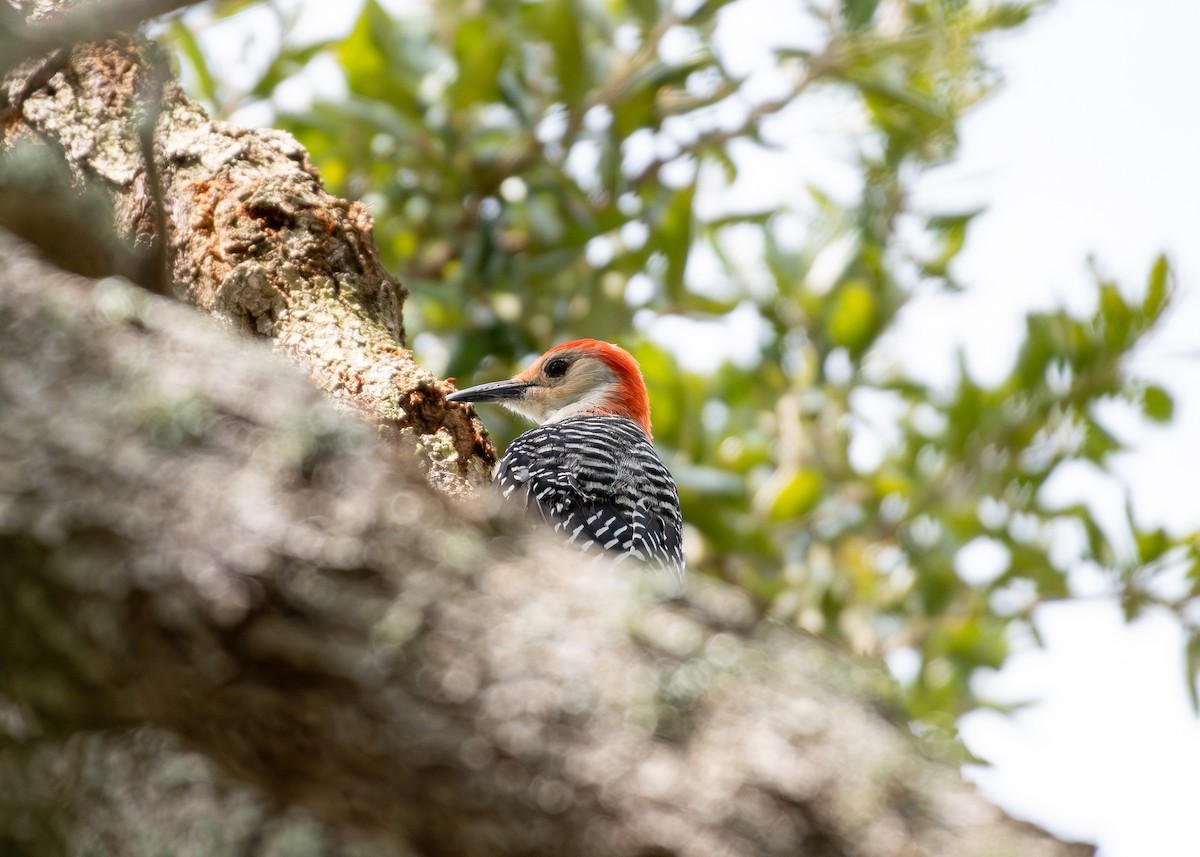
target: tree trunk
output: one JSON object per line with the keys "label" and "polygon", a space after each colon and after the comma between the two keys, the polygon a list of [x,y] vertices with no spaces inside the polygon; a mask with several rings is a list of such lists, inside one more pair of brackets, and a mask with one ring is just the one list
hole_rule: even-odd
{"label": "tree trunk", "polygon": [[[736,590],[692,580],[688,597],[664,601],[648,578],[600,565],[588,567],[485,497],[452,499],[492,464],[493,450],[467,409],[445,405],[442,383],[416,366],[403,346],[403,289],[380,266],[364,208],[331,198],[291,137],[211,122],[128,41],[115,39],[29,62],[3,81],[5,148],[36,139],[70,167],[76,186],[101,186],[112,199],[117,231],[137,239],[122,270],[223,320],[225,330],[186,306],[114,277],[85,278],[36,259],[29,245],[0,230],[0,728],[0,854],[322,853],[466,855],[1062,855],[1091,853],[1004,817],[879,710],[886,674],[777,626],[756,624],[752,608]],[[26,231],[45,252],[71,254],[36,222]],[[303,369],[339,410],[257,338]],[[10,170],[0,199],[23,187]]]}
{"label": "tree trunk", "polygon": [[[209,120],[143,48],[127,39],[111,39],[30,61],[3,80],[0,105],[8,104],[3,145],[50,144],[65,161],[78,184],[106,190],[114,208],[117,231],[145,247],[146,274],[166,281],[158,284],[238,329],[271,339],[286,356],[306,368],[325,392],[386,428],[410,436],[429,458],[431,475],[445,491],[460,488],[463,474],[483,479],[495,461],[494,449],[468,408],[447,406],[445,384],[417,365],[404,345],[402,309],[407,292],[380,264],[365,206],[330,197],[297,141],[285,132],[253,131]],[[19,198],[15,220],[27,221],[30,189],[17,183],[10,195]]]}

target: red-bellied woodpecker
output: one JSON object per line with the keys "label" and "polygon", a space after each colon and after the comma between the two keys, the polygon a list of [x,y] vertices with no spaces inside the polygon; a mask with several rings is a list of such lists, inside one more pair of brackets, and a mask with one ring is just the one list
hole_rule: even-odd
{"label": "red-bellied woodpecker", "polygon": [[453,402],[496,402],[540,424],[519,437],[507,448],[494,478],[503,495],[537,509],[544,519],[584,553],[610,552],[618,562],[632,557],[682,576],[684,568],[681,513],[675,482],[652,445],[648,396],[638,364],[627,351],[608,343],[585,339],[559,344],[539,357],[529,368],[510,380],[480,385],[447,396]]}

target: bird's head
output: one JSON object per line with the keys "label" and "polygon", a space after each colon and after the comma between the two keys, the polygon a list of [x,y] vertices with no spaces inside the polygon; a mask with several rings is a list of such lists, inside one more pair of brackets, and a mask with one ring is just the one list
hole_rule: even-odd
{"label": "bird's head", "polygon": [[558,345],[543,354],[525,370],[510,380],[480,385],[453,393],[446,398],[455,402],[493,402],[501,404],[539,424],[554,422],[570,417],[594,414],[611,414],[625,417],[639,424],[649,439],[651,432],[648,396],[639,366],[627,351],[612,344],[584,338]]}

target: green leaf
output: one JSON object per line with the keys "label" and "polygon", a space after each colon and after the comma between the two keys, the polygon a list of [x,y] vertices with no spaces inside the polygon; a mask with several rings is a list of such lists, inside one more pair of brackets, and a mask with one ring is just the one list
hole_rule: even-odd
{"label": "green leaf", "polygon": [[615,143],[618,144],[634,132],[647,127],[657,127],[658,123],[656,104],[656,89],[651,86],[638,86],[611,105],[613,117],[612,132]]}
{"label": "green leaf", "polygon": [[1085,436],[1081,451],[1084,457],[1091,461],[1102,464],[1108,456],[1124,449],[1124,445],[1115,436],[1105,429],[1094,418],[1086,417],[1082,421],[1082,425],[1085,430]]}
{"label": "green leaf", "polygon": [[1143,413],[1152,421],[1162,424],[1168,423],[1172,420],[1174,411],[1174,400],[1170,393],[1160,386],[1156,385],[1148,385],[1142,392],[1141,402]]}
{"label": "green leaf", "polygon": [[504,33],[495,20],[485,15],[478,15],[461,22],[454,36],[454,55],[457,65],[457,75],[449,90],[450,99],[454,107],[461,109],[474,105],[503,99],[498,83],[499,72],[507,57],[509,45]]}
{"label": "green leaf", "polygon": [[628,0],[628,4],[630,9],[644,27],[648,28],[654,25],[660,19],[660,10],[658,0]]}
{"label": "green leaf", "polygon": [[842,7],[842,18],[848,28],[853,31],[862,29],[870,23],[876,11],[879,0],[844,0]]}
{"label": "green leaf", "polygon": [[697,186],[693,183],[673,194],[664,210],[659,223],[657,245],[666,257],[665,285],[668,298],[673,302],[681,302],[685,296],[685,274],[693,237],[693,204]]}
{"label": "green leaf", "polygon": [[1069,594],[1068,580],[1065,573],[1054,565],[1041,547],[1017,543],[1010,540],[1006,544],[1011,553],[1010,571],[1012,575],[1032,581],[1036,585],[1039,595],[1045,598],[1066,598]]}
{"label": "green leaf", "polygon": [[395,23],[376,0],[367,0],[350,33],[336,48],[336,56],[342,68],[350,91],[360,98],[375,99],[399,108],[410,116],[419,116],[421,112],[414,93],[420,71],[416,67],[415,53],[404,49],[403,38]]}
{"label": "green leaf", "polygon": [[1150,564],[1157,560],[1174,546],[1174,542],[1164,529],[1160,528],[1150,531],[1135,532],[1135,538],[1139,562],[1143,564]]}
{"label": "green leaf", "polygon": [[813,509],[820,502],[824,489],[824,479],[818,471],[810,469],[802,469],[779,481],[778,488],[767,504],[768,514],[773,521],[794,521]]}
{"label": "green leaf", "polygon": [[871,341],[876,323],[876,302],[875,297],[869,285],[862,281],[851,281],[838,290],[835,296],[827,327],[832,340],[837,344],[856,352],[861,350]]}
{"label": "green leaf", "polygon": [[991,4],[986,8],[979,20],[979,25],[983,30],[1000,29],[1011,29],[1026,23],[1037,8],[1044,4],[1039,0],[1034,0],[1030,2]]}
{"label": "green leaf", "polygon": [[710,23],[719,11],[729,4],[731,0],[705,0],[696,7],[694,11],[684,19],[684,23],[693,27],[699,27]]}
{"label": "green leaf", "polygon": [[1109,349],[1114,352],[1123,349],[1130,341],[1130,335],[1133,325],[1133,317],[1130,308],[1121,296],[1117,287],[1111,283],[1101,283],[1098,314],[1105,342]]}
{"label": "green leaf", "polygon": [[585,12],[573,0],[547,0],[540,4],[543,11],[545,34],[553,49],[555,68],[562,97],[568,106],[582,103],[592,84],[585,47],[580,28],[580,23]]}
{"label": "green leaf", "polygon": [[1142,305],[1142,312],[1149,319],[1158,319],[1170,298],[1170,267],[1165,255],[1159,255],[1153,265]]}
{"label": "green leaf", "polygon": [[976,210],[960,214],[935,216],[928,219],[927,224],[928,228],[936,233],[938,240],[935,254],[924,263],[928,274],[935,276],[945,276],[952,260],[961,252],[966,240],[968,227],[981,211]]}

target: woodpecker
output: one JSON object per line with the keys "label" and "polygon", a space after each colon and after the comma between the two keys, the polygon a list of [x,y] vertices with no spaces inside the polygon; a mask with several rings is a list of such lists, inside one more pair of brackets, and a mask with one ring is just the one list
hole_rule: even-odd
{"label": "woodpecker", "polygon": [[609,343],[583,339],[559,344],[537,358],[527,369],[510,380],[480,385],[448,395],[449,402],[496,402],[539,424],[519,437],[508,447],[497,468],[494,481],[504,497],[536,509],[544,520],[585,554],[598,555],[607,550],[619,563],[632,557],[683,578],[682,516],[676,485],[652,444],[649,402],[640,367],[627,351]]}

